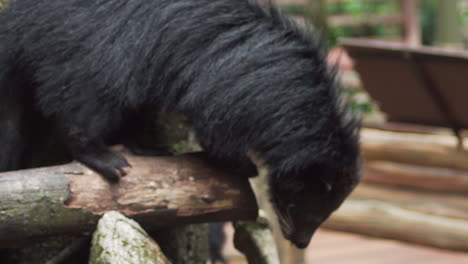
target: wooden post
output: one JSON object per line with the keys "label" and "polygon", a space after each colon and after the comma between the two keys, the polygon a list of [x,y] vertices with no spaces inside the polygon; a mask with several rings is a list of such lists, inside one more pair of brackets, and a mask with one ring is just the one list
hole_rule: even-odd
{"label": "wooden post", "polygon": [[421,35],[420,18],[419,14],[420,0],[402,0],[401,3],[403,16],[404,38],[405,43],[411,46],[417,46],[421,45]]}

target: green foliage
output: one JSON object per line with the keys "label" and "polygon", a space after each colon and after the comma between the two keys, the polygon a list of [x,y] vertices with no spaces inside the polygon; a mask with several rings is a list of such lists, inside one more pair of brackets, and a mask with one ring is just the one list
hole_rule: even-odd
{"label": "green foliage", "polygon": [[348,0],[348,1],[329,3],[327,7],[327,10],[330,15],[345,14],[352,15],[358,18],[360,17],[364,17],[369,14],[376,15],[385,15],[397,12],[399,9],[398,1],[377,1],[355,0]]}
{"label": "green foliage", "polygon": [[351,88],[344,87],[343,90],[344,94],[348,99],[349,100],[351,109],[355,112],[366,114],[373,112],[373,108],[371,102],[367,100],[363,100],[361,99],[363,91]]}
{"label": "green foliage", "polygon": [[464,5],[461,5],[459,12],[460,16],[461,25],[466,28],[467,26],[468,28],[468,4]]}
{"label": "green foliage", "polygon": [[6,6],[6,4],[11,0],[0,0],[0,10]]}
{"label": "green foliage", "polygon": [[343,26],[333,27],[330,29],[329,42],[331,46],[335,46],[339,38],[348,38],[369,37],[373,37],[377,36],[390,38],[393,37],[398,36],[402,34],[402,28],[397,25],[372,25],[363,23],[357,26]]}
{"label": "green foliage", "polygon": [[[401,27],[397,25],[374,25],[366,24],[366,18],[370,15],[388,15],[396,13],[399,11],[399,6],[398,1],[387,1],[381,0],[377,1],[355,0],[347,0],[347,1],[328,3],[327,2],[326,11],[328,15],[350,15],[362,23],[357,25],[341,26],[328,28],[328,42],[330,46],[334,46],[339,38],[346,37],[359,37],[382,36],[396,36],[401,35]],[[303,16],[309,21],[314,21],[313,14],[309,10],[308,5],[296,5],[283,6],[285,13],[295,16]]]}
{"label": "green foliage", "polygon": [[[352,37],[376,37],[389,38],[401,36],[403,33],[401,25],[374,25],[366,24],[366,18],[370,15],[390,15],[400,12],[400,6],[399,1],[393,0],[377,0],[373,1],[363,0],[349,0],[345,1],[328,3],[326,7],[328,15],[351,15],[357,20],[363,22],[358,25],[340,26],[328,28],[328,41],[331,46],[334,46],[339,38]],[[437,0],[423,0],[421,3],[420,16],[421,14],[422,40],[423,44],[429,45],[434,42],[435,34],[435,21],[437,6]],[[307,5],[299,5],[286,5],[283,8],[287,14],[306,17],[310,21],[314,21],[308,16],[307,9]],[[463,25],[468,25],[468,8],[460,9],[460,15]]]}
{"label": "green foliage", "polygon": [[363,37],[382,36],[389,37],[401,35],[401,28],[397,25],[371,25],[365,22],[368,16],[381,16],[394,14],[399,11],[398,1],[375,1],[355,0],[349,1],[330,3],[327,7],[328,15],[351,15],[357,20],[363,22],[357,25],[341,26],[331,28],[329,38],[330,45],[335,45],[338,39],[338,38],[349,37]]}
{"label": "green foliage", "polygon": [[425,45],[430,45],[434,43],[435,39],[435,35],[436,29],[435,31],[436,21],[436,13],[437,7],[436,9],[437,1],[435,0],[425,0],[421,2],[420,16],[421,20],[422,42]]}

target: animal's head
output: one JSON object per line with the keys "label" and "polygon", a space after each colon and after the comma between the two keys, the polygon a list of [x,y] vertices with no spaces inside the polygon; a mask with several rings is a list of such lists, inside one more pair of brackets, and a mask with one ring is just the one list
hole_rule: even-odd
{"label": "animal's head", "polygon": [[311,165],[305,169],[292,174],[284,175],[270,175],[270,191],[272,203],[278,217],[282,232],[285,238],[289,240],[299,248],[303,248],[307,247],[315,231],[330,215],[334,211],[342,204],[345,199],[351,192],[359,181],[359,166],[357,162],[355,168],[345,168],[335,167],[333,163],[329,165],[321,164]]}
{"label": "animal's head", "polygon": [[352,191],[360,180],[361,159],[359,145],[360,118],[350,111],[347,102],[342,96],[332,73],[328,72],[329,76],[323,77],[324,74],[316,74],[316,78],[326,78],[304,93],[304,100],[299,100],[302,104],[296,108],[292,108],[288,111],[296,115],[286,119],[289,124],[283,133],[279,137],[278,143],[265,159],[270,173],[269,178],[270,196],[280,222],[281,228],[284,236],[299,248],[306,248],[312,236],[318,227],[339,207]]}

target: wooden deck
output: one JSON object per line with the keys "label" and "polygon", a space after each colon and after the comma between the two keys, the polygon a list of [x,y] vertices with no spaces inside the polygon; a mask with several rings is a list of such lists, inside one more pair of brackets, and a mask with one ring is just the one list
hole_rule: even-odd
{"label": "wooden deck", "polygon": [[[442,250],[426,247],[417,246],[391,240],[377,239],[357,235],[325,230],[319,230],[316,234],[306,252],[306,264],[313,264],[393,264],[397,263],[426,264],[468,264],[468,252],[464,253]],[[244,264],[248,262],[233,249],[232,242],[227,244],[225,254],[229,259],[231,264]],[[231,232],[228,227],[228,241],[232,241]]]}

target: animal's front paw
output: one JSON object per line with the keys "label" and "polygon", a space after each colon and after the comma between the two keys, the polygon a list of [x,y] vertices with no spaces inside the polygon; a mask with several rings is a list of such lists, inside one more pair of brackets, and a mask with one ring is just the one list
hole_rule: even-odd
{"label": "animal's front paw", "polygon": [[119,179],[129,173],[131,166],[124,157],[120,153],[116,152],[106,149],[97,152],[87,153],[86,155],[82,155],[76,158],[81,162],[85,164],[85,165],[94,170],[103,176],[107,179],[114,182],[119,181]]}

